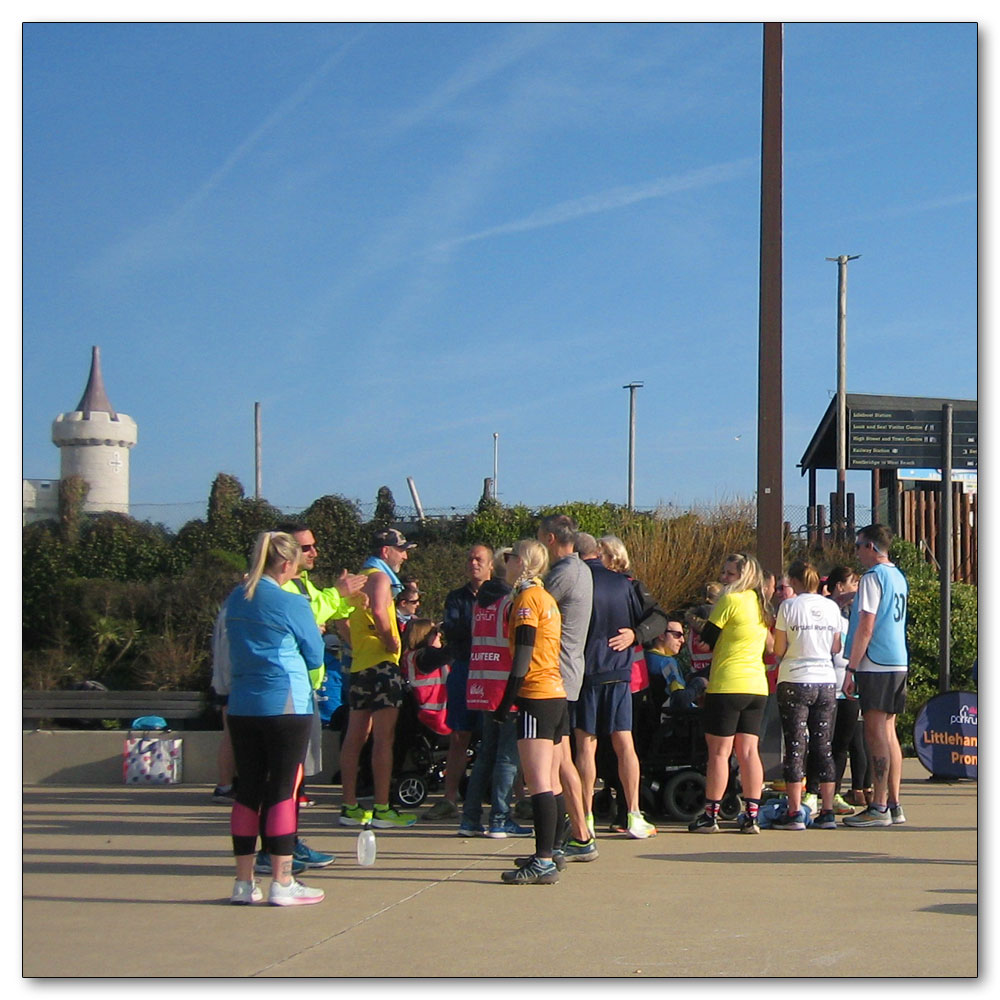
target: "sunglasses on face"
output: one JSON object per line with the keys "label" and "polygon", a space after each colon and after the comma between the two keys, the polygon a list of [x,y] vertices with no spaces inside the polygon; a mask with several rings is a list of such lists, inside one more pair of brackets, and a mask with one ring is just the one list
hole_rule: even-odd
{"label": "sunglasses on face", "polygon": [[303,552],[314,551],[318,551],[317,544],[305,544],[300,546]]}
{"label": "sunglasses on face", "polygon": [[684,636],[683,631],[667,629],[665,633],[676,638],[683,638]]}

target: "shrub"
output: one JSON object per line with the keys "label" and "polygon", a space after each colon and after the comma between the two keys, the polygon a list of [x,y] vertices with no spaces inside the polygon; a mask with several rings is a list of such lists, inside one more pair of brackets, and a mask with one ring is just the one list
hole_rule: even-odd
{"label": "shrub", "polygon": [[620,532],[630,556],[633,574],[642,581],[665,610],[678,609],[701,602],[704,584],[717,579],[724,556],[732,552],[753,551],[755,538],[750,505],[738,503],[722,507],[708,514],[689,512],[678,516],[666,517],[662,513],[649,517],[635,517],[627,520]]}
{"label": "shrub", "polygon": [[362,524],[358,503],[336,494],[329,494],[319,498],[304,511],[301,518],[314,534],[319,549],[315,569],[317,580],[326,580],[329,586],[344,568],[356,572],[365,558],[368,545],[368,540]]}
{"label": "shrub", "polygon": [[[897,730],[902,744],[911,744],[915,717],[922,705],[931,697],[939,693],[940,655],[940,586],[936,580],[909,580],[910,588],[908,604],[907,637],[910,656],[906,708],[897,721]],[[972,666],[978,654],[978,590],[972,585],[953,583],[951,593],[951,649],[949,686],[951,690],[977,690],[972,680]]]}

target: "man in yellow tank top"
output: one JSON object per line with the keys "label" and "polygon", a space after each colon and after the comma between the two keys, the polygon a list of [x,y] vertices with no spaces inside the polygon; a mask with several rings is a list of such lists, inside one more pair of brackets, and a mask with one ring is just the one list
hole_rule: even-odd
{"label": "man in yellow tank top", "polygon": [[348,699],[350,711],[340,758],[342,779],[341,826],[360,826],[364,821],[364,811],[357,801],[357,773],[361,751],[370,733],[373,737],[372,764],[374,783],[374,807],[372,826],[379,828],[411,827],[416,821],[416,815],[398,813],[389,803],[395,728],[403,697],[402,679],[399,667],[401,645],[393,597],[403,589],[397,574],[415,543],[408,542],[399,530],[389,529],[373,535],[369,556],[360,572],[368,578],[362,592],[368,597],[367,606],[356,606],[349,616],[352,658]]}

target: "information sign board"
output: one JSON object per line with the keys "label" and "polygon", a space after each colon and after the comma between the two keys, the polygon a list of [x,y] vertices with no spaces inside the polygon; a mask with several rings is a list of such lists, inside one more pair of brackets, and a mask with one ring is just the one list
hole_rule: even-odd
{"label": "information sign board", "polygon": [[[872,409],[850,408],[848,412],[848,466],[853,469],[880,468],[940,468],[942,463],[943,416],[941,410],[901,409]],[[952,419],[952,467],[956,469],[978,469],[978,415],[976,411],[955,410]]]}

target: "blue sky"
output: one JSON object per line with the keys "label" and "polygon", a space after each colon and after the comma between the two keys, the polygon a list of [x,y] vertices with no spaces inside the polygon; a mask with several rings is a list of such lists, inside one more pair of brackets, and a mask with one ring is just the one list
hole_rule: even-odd
{"label": "blue sky", "polygon": [[[533,504],[626,498],[628,381],[644,381],[637,395],[636,504],[705,503],[754,495],[756,452],[761,26],[757,24],[185,24],[28,24],[23,37],[23,475],[56,479],[60,456],[49,438],[52,419],[76,405],[85,384],[92,344],[100,344],[109,399],[138,422],[139,442],[132,454],[132,513],[173,525],[200,514],[217,471],[237,474],[250,494],[254,483],[253,405],[263,403],[263,494],[282,508],[301,508],[327,492],[371,502],[383,483],[409,505],[406,476],[414,476],[425,508],[471,507],[493,469],[493,434],[498,431],[500,500]],[[786,506],[806,505],[806,483],[795,467],[836,386],[836,256],[861,253],[848,272],[848,391],[973,399],[977,396],[977,28],[975,24],[797,24],[784,32],[784,441]],[[868,506],[868,477],[853,473],[848,484]],[[819,478],[820,495],[835,488],[833,472]]]}

